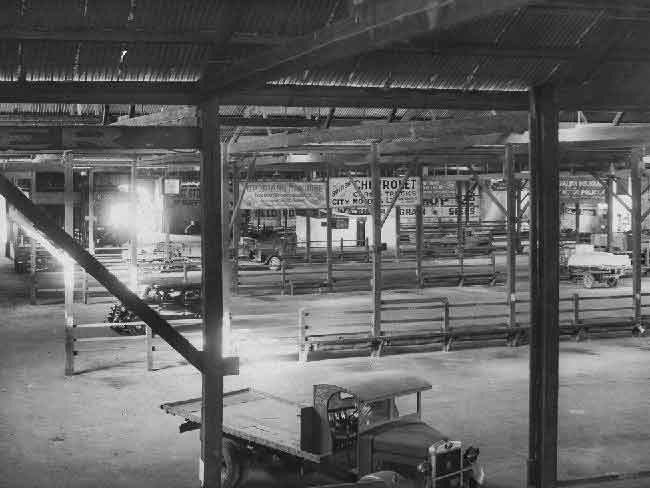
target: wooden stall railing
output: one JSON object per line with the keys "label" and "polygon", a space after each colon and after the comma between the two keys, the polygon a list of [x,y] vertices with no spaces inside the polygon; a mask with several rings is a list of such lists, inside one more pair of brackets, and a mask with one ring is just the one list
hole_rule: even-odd
{"label": "wooden stall railing", "polygon": [[[119,352],[127,352],[139,351],[144,353],[148,370],[153,370],[153,354],[156,349],[162,347],[163,340],[159,339],[154,343],[154,336],[149,328],[144,326],[144,322],[130,322],[126,323],[93,323],[76,325],[70,329],[73,342],[72,348],[66,351],[66,359],[72,366],[72,373],[78,373],[85,370],[78,368],[77,359],[82,357],[86,360],[96,359],[100,355],[104,355],[112,352],[112,358],[109,363],[122,363]],[[200,331],[201,319],[178,319],[167,321],[180,332],[184,332],[188,327]],[[126,328],[137,329],[142,329],[143,333],[127,334],[117,331]],[[143,338],[145,345],[143,349]],[[107,366],[102,364],[102,368]]]}
{"label": "wooden stall railing", "polygon": [[[382,300],[382,327],[381,336],[373,337],[370,332],[370,321],[350,320],[343,331],[316,333],[312,331],[315,322],[313,311],[302,309],[299,315],[298,350],[299,358],[303,361],[335,355],[360,355],[407,352],[436,349],[448,351],[454,348],[482,347],[488,345],[518,346],[528,342],[528,299],[516,302],[521,306],[513,318],[509,313],[510,305],[502,301],[469,303],[450,303],[447,298],[407,298],[402,299]],[[650,318],[643,314],[641,324],[636,323],[633,316],[634,304],[632,295],[581,295],[577,294],[560,299],[560,332],[562,337],[583,340],[589,336],[604,337],[645,333],[645,324]],[[359,317],[370,314],[369,309],[338,312]],[[349,322],[355,323],[356,330],[349,331]],[[390,311],[399,312],[399,317],[391,317]],[[650,308],[650,304],[641,304],[644,309]],[[650,293],[644,293],[641,297],[649,297]],[[624,310],[631,313],[621,315]]]}

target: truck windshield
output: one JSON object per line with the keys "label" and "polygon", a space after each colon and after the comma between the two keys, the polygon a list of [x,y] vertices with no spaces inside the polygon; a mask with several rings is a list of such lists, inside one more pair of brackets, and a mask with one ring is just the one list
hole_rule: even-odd
{"label": "truck windshield", "polygon": [[364,420],[364,424],[368,425],[398,417],[399,413],[392,399],[385,400],[381,400],[372,402],[362,402],[360,410],[361,416]]}

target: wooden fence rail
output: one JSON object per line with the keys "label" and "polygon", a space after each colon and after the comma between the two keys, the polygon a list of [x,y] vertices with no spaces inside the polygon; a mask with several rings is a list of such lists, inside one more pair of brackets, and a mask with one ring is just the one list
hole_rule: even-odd
{"label": "wooden fence rail", "polygon": [[[331,354],[357,355],[380,354],[384,351],[397,352],[413,352],[417,349],[438,348],[447,352],[454,347],[473,347],[485,345],[500,345],[517,346],[526,343],[529,324],[527,318],[528,310],[517,310],[517,316],[527,316],[510,323],[509,304],[501,301],[470,303],[450,303],[447,298],[405,298],[401,299],[382,300],[382,323],[381,336],[373,337],[370,332],[370,322],[361,330],[317,334],[312,332],[313,312],[304,308],[299,314],[298,351],[300,360],[305,361],[315,358],[324,358]],[[590,334],[599,336],[618,335],[623,333],[644,334],[645,315],[641,324],[636,323],[633,316],[634,306],[633,295],[619,295],[581,296],[577,294],[560,299],[560,332],[562,336],[583,340]],[[629,301],[627,305],[612,305],[589,306],[582,302],[604,301]],[[350,316],[370,315],[369,309],[342,312]],[[626,311],[630,311],[629,315],[611,315],[610,311]],[[529,300],[520,300],[515,303],[525,306],[529,305]],[[399,318],[390,317],[390,312],[399,312]],[[649,308],[650,304],[642,304],[642,308]],[[649,297],[650,293],[644,293],[641,297]],[[467,310],[475,310],[470,315]],[[567,307],[561,304],[572,304]]]}

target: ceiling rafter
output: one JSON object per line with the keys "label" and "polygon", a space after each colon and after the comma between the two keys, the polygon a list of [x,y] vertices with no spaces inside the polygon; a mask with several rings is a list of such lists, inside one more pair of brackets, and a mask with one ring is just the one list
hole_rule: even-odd
{"label": "ceiling rafter", "polygon": [[309,66],[326,64],[344,58],[348,58],[424,34],[448,28],[500,12],[525,6],[534,2],[530,0],[495,0],[489,3],[472,0],[403,0],[399,2],[391,0],[378,0],[371,4],[360,4],[352,17],[335,23],[294,41],[288,45],[269,50],[231,65],[227,71],[212,70],[202,81],[203,96],[210,96],[249,84],[278,78],[301,71]]}

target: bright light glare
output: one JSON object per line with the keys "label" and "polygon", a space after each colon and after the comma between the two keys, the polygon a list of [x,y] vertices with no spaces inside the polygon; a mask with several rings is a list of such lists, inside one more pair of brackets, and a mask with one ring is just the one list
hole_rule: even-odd
{"label": "bright light glare", "polygon": [[156,200],[148,189],[140,185],[136,189],[136,195],[137,199],[135,215],[132,210],[130,202],[114,202],[109,209],[107,225],[118,228],[128,228],[134,225],[138,232],[139,238],[146,242],[146,237],[158,232],[162,218],[162,206]]}

